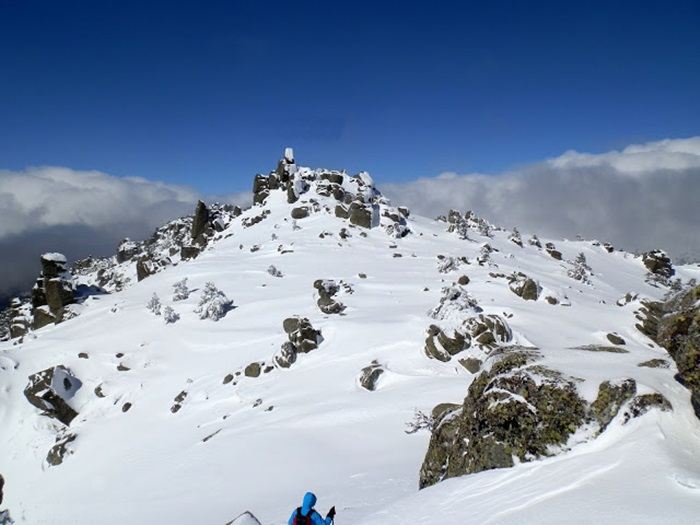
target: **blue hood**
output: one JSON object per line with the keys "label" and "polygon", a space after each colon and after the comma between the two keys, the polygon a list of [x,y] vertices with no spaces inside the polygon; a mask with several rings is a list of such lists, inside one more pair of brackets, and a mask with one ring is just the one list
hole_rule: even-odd
{"label": "blue hood", "polygon": [[310,511],[314,506],[317,500],[316,496],[312,492],[307,492],[304,498],[302,508],[302,515],[308,515]]}

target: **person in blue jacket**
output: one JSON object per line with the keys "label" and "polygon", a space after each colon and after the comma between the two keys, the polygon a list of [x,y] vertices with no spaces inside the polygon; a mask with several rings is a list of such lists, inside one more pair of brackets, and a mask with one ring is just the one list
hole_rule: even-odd
{"label": "person in blue jacket", "polygon": [[334,505],[329,511],[325,519],[313,508],[317,500],[316,496],[312,492],[307,492],[304,497],[302,506],[294,510],[289,520],[288,525],[303,525],[307,524],[316,525],[331,525],[336,512]]}

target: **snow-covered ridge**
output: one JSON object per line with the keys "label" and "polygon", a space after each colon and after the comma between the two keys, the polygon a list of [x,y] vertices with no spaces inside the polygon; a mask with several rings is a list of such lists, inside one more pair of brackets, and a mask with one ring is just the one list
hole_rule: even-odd
{"label": "snow-covered ridge", "polygon": [[[700,428],[686,389],[673,378],[678,369],[665,350],[638,328],[648,301],[660,301],[678,286],[700,276],[699,267],[670,265],[660,253],[638,257],[595,241],[547,239],[487,224],[470,213],[453,212],[437,220],[414,216],[386,201],[368,176],[297,167],[289,150],[275,172],[256,178],[256,203],[246,211],[201,203],[194,215],[167,224],[146,242],[123,242],[116,257],[72,269],[78,287],[88,287],[77,317],[0,344],[0,473],[5,479],[3,504],[17,523],[185,523],[191,521],[226,524],[249,509],[261,523],[285,523],[307,489],[318,494],[320,511],[336,504],[338,523],[560,523],[571,518],[572,509],[587,522],[633,523],[693,522],[700,499]],[[431,441],[463,412],[472,407],[479,418],[460,422],[474,431],[476,422],[488,423],[489,434],[471,434],[475,446],[503,432],[493,447],[471,455],[486,470],[461,477],[451,470],[437,484],[418,490]],[[557,427],[546,421],[547,440],[521,457],[508,441],[531,413],[545,416],[548,401],[571,429],[559,446],[548,440]],[[565,418],[560,399],[576,401],[583,423]],[[551,386],[571,396],[546,398]],[[514,466],[491,462],[481,460],[490,455]],[[518,408],[520,416],[510,419],[509,407]]]}

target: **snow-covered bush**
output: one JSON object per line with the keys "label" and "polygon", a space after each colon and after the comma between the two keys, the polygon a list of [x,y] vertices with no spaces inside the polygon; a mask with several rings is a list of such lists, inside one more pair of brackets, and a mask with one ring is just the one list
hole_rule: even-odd
{"label": "snow-covered bush", "polygon": [[187,286],[187,282],[188,278],[186,277],[179,281],[173,284],[173,301],[177,301],[184,300],[188,299],[189,295],[189,290]]}
{"label": "snow-covered bush", "polygon": [[161,315],[161,306],[162,308],[161,302],[157,294],[154,292],[151,298],[147,304],[147,309],[151,312],[156,315]]}
{"label": "snow-covered bush", "polygon": [[421,430],[427,430],[430,432],[432,432],[435,426],[435,418],[431,415],[425,413],[415,408],[413,421],[406,423],[407,428],[405,431],[406,434],[412,434],[417,432]]}
{"label": "snow-covered bush", "polygon": [[588,265],[584,253],[579,253],[574,260],[569,262],[572,266],[567,272],[567,276],[586,284],[590,284],[591,269]]}
{"label": "snow-covered bush", "polygon": [[267,271],[271,276],[276,277],[283,277],[283,276],[282,272],[273,265],[270,265]]}
{"label": "snow-covered bush", "polygon": [[199,304],[194,312],[199,314],[200,319],[210,319],[216,322],[223,317],[232,307],[233,301],[229,300],[224,293],[217,289],[213,282],[207,282],[202,293]]}
{"label": "snow-covered bush", "polygon": [[523,244],[521,235],[517,228],[514,227],[512,232],[509,236],[508,239],[523,248]]}
{"label": "snow-covered bush", "polygon": [[538,235],[532,235],[532,237],[528,240],[528,244],[540,248],[542,247],[542,245],[540,241],[537,236]]}
{"label": "snow-covered bush", "polygon": [[489,222],[482,218],[474,217],[474,220],[476,224],[476,228],[480,235],[491,238],[493,237],[493,231],[494,227]]}
{"label": "snow-covered bush", "polygon": [[480,252],[476,259],[477,263],[481,266],[486,264],[491,265],[490,255],[493,249],[490,245],[486,243],[481,247]]}
{"label": "snow-covered bush", "polygon": [[448,273],[452,271],[456,271],[461,266],[461,260],[453,257],[447,256],[440,259],[438,263],[438,269],[437,267],[439,273]]}
{"label": "snow-covered bush", "polygon": [[442,288],[443,295],[440,300],[438,306],[428,312],[428,314],[431,318],[444,320],[449,318],[462,319],[466,312],[480,312],[481,310],[476,300],[470,296],[468,292],[460,286],[455,285]]}
{"label": "snow-covered bush", "polygon": [[166,306],[163,310],[163,318],[166,324],[174,323],[180,319],[179,314],[170,306]]}

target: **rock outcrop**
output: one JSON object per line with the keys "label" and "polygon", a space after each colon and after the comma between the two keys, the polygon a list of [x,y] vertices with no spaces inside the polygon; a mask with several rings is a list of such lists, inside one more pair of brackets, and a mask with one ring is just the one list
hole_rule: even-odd
{"label": "rock outcrop", "polygon": [[283,324],[283,328],[288,337],[288,341],[284,342],[278,354],[274,358],[275,363],[282,368],[289,368],[296,360],[299,353],[307,353],[317,348],[323,340],[321,332],[313,328],[308,318],[292,317],[284,320]]}
{"label": "rock outcrop", "polygon": [[29,330],[41,328],[50,324],[59,323],[70,316],[67,312],[67,307],[75,302],[75,287],[71,273],[67,268],[67,259],[63,254],[51,252],[43,254],[40,258],[41,272],[31,291],[31,298],[29,302],[24,302],[18,298],[13,299],[11,306],[10,336],[14,338],[26,334]]}
{"label": "rock outcrop", "polygon": [[700,419],[700,286],[696,285],[664,303],[656,302],[645,302],[639,318],[641,323],[636,325],[638,329],[650,337],[667,350],[676,363],[678,370],[677,379],[691,391],[691,401],[696,414]]}
{"label": "rock outcrop", "polygon": [[82,382],[72,374],[70,370],[60,365],[30,375],[28,384],[24,390],[24,395],[32,405],[40,409],[42,414],[55,419],[68,426],[78,414],[68,402],[74,395],[77,390],[81,388]]}
{"label": "rock outcrop", "polygon": [[674,272],[671,260],[665,252],[661,250],[653,250],[642,254],[642,262],[649,272],[664,279],[668,279],[673,276]]}
{"label": "rock outcrop", "polygon": [[537,349],[514,346],[500,348],[491,353],[485,364],[485,368],[472,382],[462,405],[451,406],[434,414],[434,427],[427,453],[420,471],[420,488],[426,487],[444,479],[490,469],[510,467],[517,462],[525,462],[552,455],[558,450],[566,449],[569,437],[584,425],[596,424],[597,433],[602,432],[618,414],[623,406],[629,405],[624,418],[635,417],[655,405],[666,410],[665,400],[635,398],[633,405],[628,402],[636,395],[636,382],[630,379],[614,383],[607,381],[600,385],[598,397],[590,404],[579,395],[575,379],[537,363],[541,356]]}

